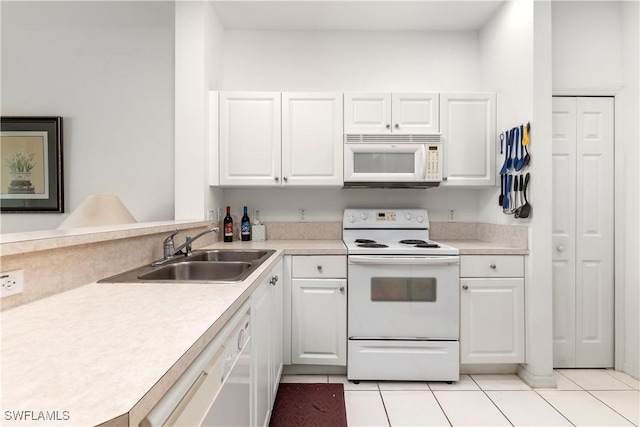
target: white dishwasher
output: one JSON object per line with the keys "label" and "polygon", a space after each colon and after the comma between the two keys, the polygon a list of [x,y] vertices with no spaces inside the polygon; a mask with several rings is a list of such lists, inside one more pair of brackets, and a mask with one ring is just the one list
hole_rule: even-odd
{"label": "white dishwasher", "polygon": [[140,424],[141,427],[173,426],[246,426],[250,424],[250,346],[251,337],[249,307],[246,303],[202,352],[191,365]]}

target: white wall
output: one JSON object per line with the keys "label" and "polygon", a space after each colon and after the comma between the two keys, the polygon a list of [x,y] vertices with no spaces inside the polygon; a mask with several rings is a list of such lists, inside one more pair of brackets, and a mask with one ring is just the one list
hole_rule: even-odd
{"label": "white wall", "polygon": [[[498,92],[497,111],[497,135],[509,129],[532,120],[533,110],[533,62],[533,0],[507,1],[482,29],[479,36],[480,46],[480,68],[481,84],[484,90]],[[504,215],[496,202],[500,193],[500,186],[490,189],[482,190],[479,196],[479,216],[482,222],[501,224],[528,225],[534,219],[515,219],[513,215]],[[501,168],[505,156],[499,154],[499,145],[497,145],[496,166]],[[535,159],[535,131],[532,136],[531,156]],[[531,162],[530,171],[537,170],[537,162]],[[531,128],[535,130],[535,122]]]}
{"label": "white wall", "polygon": [[[226,31],[224,35],[223,90],[331,91],[480,91],[478,35],[476,31],[445,32],[429,31]],[[406,206],[428,208],[433,221],[445,221],[447,209],[456,209],[456,220],[474,222],[478,220],[478,191],[442,188],[426,190],[372,190],[311,189],[301,190],[264,189],[256,190],[224,189],[224,201],[238,211],[246,204],[252,209],[260,209],[264,221],[296,221],[299,207],[307,209],[308,221],[341,221],[344,208],[361,206],[376,207]]]}
{"label": "white wall", "polygon": [[622,369],[638,378],[640,372],[639,332],[640,322],[638,315],[640,302],[638,231],[639,217],[638,168],[639,156],[638,141],[640,114],[639,109],[640,98],[638,81],[640,77],[638,54],[640,47],[638,26],[640,21],[638,1],[553,2],[553,90],[555,94],[574,95],[615,95],[615,159],[616,163],[615,192],[616,308],[616,369]]}
{"label": "white wall", "polygon": [[[65,212],[71,212],[90,194],[117,194],[139,222],[173,219],[173,164],[174,10],[172,2],[45,2],[2,2],[1,27],[2,36],[1,55],[2,115],[58,115],[64,117],[64,170]],[[56,228],[68,214],[2,214],[2,233]]]}
{"label": "white wall", "polygon": [[620,157],[624,158],[624,181],[631,196],[624,198],[623,221],[625,228],[620,234],[624,234],[624,273],[623,277],[624,289],[624,355],[619,359],[622,368],[636,378],[640,377],[640,265],[640,205],[640,175],[638,167],[640,163],[640,147],[638,135],[640,135],[640,54],[640,6],[637,2],[624,2],[622,6],[622,77],[623,89],[617,99],[619,108],[616,117],[617,140],[626,141]]}
{"label": "white wall", "polygon": [[477,190],[448,189],[436,188],[426,190],[412,189],[289,189],[224,189],[224,202],[231,206],[234,213],[239,214],[243,206],[248,206],[250,213],[259,208],[261,212],[261,220],[267,222],[298,221],[298,209],[306,209],[307,222],[342,222],[343,209],[360,207],[377,208],[428,208],[430,221],[447,222],[447,209],[455,209],[456,221],[467,222],[478,222],[477,209]]}
{"label": "white wall", "polygon": [[479,57],[477,33],[472,31],[465,32],[387,31],[226,31],[224,37],[224,90],[273,90],[277,91],[312,90],[343,91],[408,91],[412,90],[457,91],[470,91],[479,90]]}

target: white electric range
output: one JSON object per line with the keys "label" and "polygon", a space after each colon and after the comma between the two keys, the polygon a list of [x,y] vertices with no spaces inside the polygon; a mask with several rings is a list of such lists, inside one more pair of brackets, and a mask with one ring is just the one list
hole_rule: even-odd
{"label": "white electric range", "polygon": [[343,218],[343,240],[348,250],[348,325],[347,376],[349,380],[442,381],[457,381],[459,377],[459,255],[458,249],[429,240],[429,215],[424,209],[346,209]]}

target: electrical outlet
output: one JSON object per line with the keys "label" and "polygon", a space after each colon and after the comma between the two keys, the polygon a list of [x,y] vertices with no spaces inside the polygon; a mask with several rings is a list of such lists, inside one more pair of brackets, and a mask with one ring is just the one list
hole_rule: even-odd
{"label": "electrical outlet", "polygon": [[299,214],[299,221],[301,222],[305,222],[307,218],[307,214],[306,209],[300,209],[298,210]]}
{"label": "electrical outlet", "polygon": [[23,270],[14,270],[0,273],[1,290],[1,294],[0,298],[2,298],[24,292],[23,291],[24,285]]}
{"label": "electrical outlet", "polygon": [[449,209],[447,219],[448,217],[448,222],[454,222],[455,220],[455,210],[453,209]]}

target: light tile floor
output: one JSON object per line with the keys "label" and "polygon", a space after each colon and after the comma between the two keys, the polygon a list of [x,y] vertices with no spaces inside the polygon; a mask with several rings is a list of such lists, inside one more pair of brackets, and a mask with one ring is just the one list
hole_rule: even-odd
{"label": "light tile floor", "polygon": [[357,384],[347,381],[345,376],[323,375],[283,376],[280,382],[327,382],[344,384],[348,426],[577,426],[638,426],[640,422],[640,400],[639,381],[623,373],[604,369],[560,369],[555,371],[558,389],[532,389],[514,375],[461,375],[460,381],[452,384],[441,382],[361,382]]}

